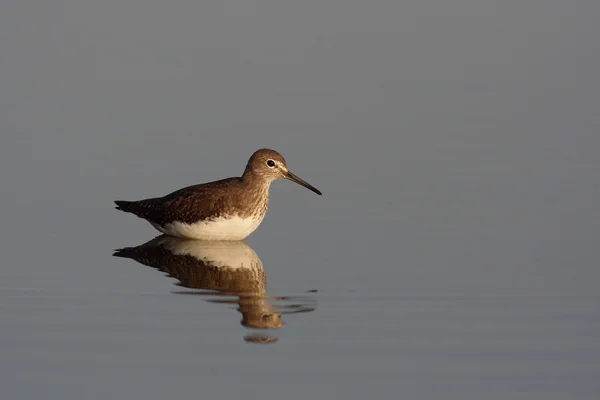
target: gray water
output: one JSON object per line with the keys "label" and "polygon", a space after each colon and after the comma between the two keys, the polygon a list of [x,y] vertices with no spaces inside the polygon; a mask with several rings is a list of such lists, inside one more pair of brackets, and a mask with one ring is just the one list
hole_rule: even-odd
{"label": "gray water", "polygon": [[[600,4],[596,1],[519,0],[299,1],[155,1],[26,0],[0,3],[0,220],[0,391],[2,399],[233,398],[599,399],[600,395],[600,112]],[[228,261],[221,250],[191,246],[197,257],[173,257],[168,247],[136,248],[159,234],[146,222],[113,209],[112,200],[160,196],[187,185],[240,175],[253,150],[269,146],[284,154],[292,171],[324,192],[322,197],[288,181],[273,183],[269,213],[259,229],[245,241],[248,270],[224,273],[212,264]],[[130,257],[113,257],[114,250],[124,248]]]}

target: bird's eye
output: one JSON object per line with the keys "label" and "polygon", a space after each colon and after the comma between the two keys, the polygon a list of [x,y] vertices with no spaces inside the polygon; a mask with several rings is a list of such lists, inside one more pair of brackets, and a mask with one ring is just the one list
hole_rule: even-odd
{"label": "bird's eye", "polygon": [[267,166],[269,166],[271,168],[275,167],[276,164],[275,163],[272,159],[270,159],[266,161]]}

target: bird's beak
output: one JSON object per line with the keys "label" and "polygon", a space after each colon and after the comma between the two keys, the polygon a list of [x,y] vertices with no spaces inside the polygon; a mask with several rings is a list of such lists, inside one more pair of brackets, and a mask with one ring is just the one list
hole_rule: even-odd
{"label": "bird's beak", "polygon": [[285,174],[285,178],[294,182],[309,189],[310,190],[319,195],[323,194],[317,189],[308,183],[292,173],[286,170]]}

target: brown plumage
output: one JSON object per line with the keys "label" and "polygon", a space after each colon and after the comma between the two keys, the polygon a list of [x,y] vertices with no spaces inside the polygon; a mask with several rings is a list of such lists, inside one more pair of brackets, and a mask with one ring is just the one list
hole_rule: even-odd
{"label": "brown plumage", "polygon": [[[118,210],[131,213],[146,220],[163,233],[186,238],[232,240],[241,240],[253,232],[265,216],[268,206],[270,184],[277,179],[289,179],[321,195],[321,192],[296,176],[289,171],[285,160],[278,152],[268,149],[260,149],[251,156],[241,177],[235,177],[187,187],[176,191],[163,197],[146,199],[137,201],[115,201]],[[222,219],[229,219],[235,217],[242,223],[232,224],[223,223]],[[210,224],[216,221],[222,221],[217,224]],[[182,227],[176,223],[187,224]]]}

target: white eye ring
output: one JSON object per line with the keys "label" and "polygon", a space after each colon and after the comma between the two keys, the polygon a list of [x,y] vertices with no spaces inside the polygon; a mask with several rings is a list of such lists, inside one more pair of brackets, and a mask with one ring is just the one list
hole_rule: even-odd
{"label": "white eye ring", "polygon": [[277,165],[276,164],[272,159],[270,159],[266,161],[266,165],[271,168],[273,168]]}

